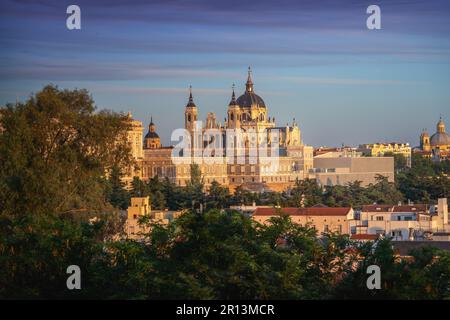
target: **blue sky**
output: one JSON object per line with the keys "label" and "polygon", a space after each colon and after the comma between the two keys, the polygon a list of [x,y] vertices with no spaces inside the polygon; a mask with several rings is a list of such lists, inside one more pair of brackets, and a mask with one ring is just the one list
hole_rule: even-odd
{"label": "blue sky", "polygon": [[[1,0],[0,12],[0,104],[22,100],[51,82],[63,88],[86,88],[91,92],[98,108],[129,112],[147,125],[152,114],[164,143],[168,145],[171,131],[183,125],[183,113],[187,98],[189,85],[193,86],[194,99],[204,119],[208,111],[215,111],[219,120],[224,118],[231,93],[231,86],[235,82],[238,95],[244,90],[247,67],[252,66],[256,93],[262,96],[279,125],[284,125],[295,117],[301,128],[304,142],[313,146],[395,141],[408,142],[416,146],[422,127],[433,133],[440,114],[450,126],[450,2],[442,0],[339,1],[299,0],[220,1],[200,0],[60,1]],[[81,7],[82,30],[70,31],[66,28],[66,7],[75,3]],[[372,3],[381,7],[382,30],[367,30],[366,25],[366,9]]]}

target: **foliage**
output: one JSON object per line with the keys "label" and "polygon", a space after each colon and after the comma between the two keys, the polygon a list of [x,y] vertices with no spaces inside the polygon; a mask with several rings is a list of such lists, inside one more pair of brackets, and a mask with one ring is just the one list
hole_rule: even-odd
{"label": "foliage", "polygon": [[450,196],[450,181],[449,177],[450,173],[450,160],[436,162],[418,155],[413,155],[412,160],[412,167],[397,174],[396,178],[398,189],[404,196],[407,199],[417,202],[429,203],[439,198]]}
{"label": "foliage", "polygon": [[[359,251],[360,256],[358,268],[352,272],[348,272],[347,276],[337,286],[334,294],[336,298],[353,299],[446,299],[450,298],[450,293],[448,285],[450,280],[450,253],[447,251],[443,251],[430,247],[425,247],[410,251],[411,258],[405,258],[401,259],[395,256],[390,240],[384,239],[378,241],[375,246],[370,243],[362,244]],[[366,272],[368,266],[375,265],[380,266],[381,276],[381,289],[377,290],[369,290],[366,285],[366,280],[368,276]]]}
{"label": "foliage", "polygon": [[129,150],[125,137],[128,124],[124,116],[105,111],[96,112],[92,99],[85,90],[60,90],[55,86],[50,85],[29,98],[27,102],[10,105],[1,109],[3,130],[0,136],[0,214],[18,215],[76,212],[100,212],[108,206],[105,196],[105,173],[115,166],[119,167],[132,162],[129,156]]}
{"label": "foliage", "polygon": [[[105,238],[108,223],[105,217],[94,223],[76,222],[67,217],[54,215],[40,216],[27,216],[27,219],[2,220],[0,234],[0,265],[3,271],[0,275],[0,298],[129,299],[325,299],[334,298],[371,299],[375,298],[404,299],[449,299],[450,253],[427,248],[411,252],[412,259],[400,259],[394,254],[390,240],[361,244],[350,242],[347,237],[335,234],[324,234],[319,238],[313,228],[295,224],[286,216],[272,218],[269,224],[262,225],[235,211],[210,210],[203,213],[192,211],[186,213],[166,226],[154,224],[143,242]],[[66,290],[67,265],[78,264],[82,271],[82,290]],[[379,265],[382,271],[382,290],[367,290],[367,265]]]}
{"label": "foliage", "polygon": [[[186,187],[180,187],[161,177],[155,177],[146,182],[134,178],[129,192],[124,188],[121,169],[133,164],[126,141],[127,117],[106,111],[96,112],[92,99],[85,90],[61,90],[54,86],[48,86],[22,103],[1,108],[0,164],[0,298],[115,299],[314,299],[340,298],[449,299],[450,253],[429,248],[413,251],[410,259],[398,259],[389,240],[361,244],[352,242],[345,236],[334,234],[317,235],[313,228],[292,223],[289,217],[279,216],[262,225],[236,211],[221,210],[235,204],[259,204],[289,206],[306,206],[321,205],[358,207],[369,202],[392,203],[403,200],[429,200],[448,195],[449,162],[434,163],[414,156],[412,168],[400,169],[395,185],[382,176],[374,184],[363,188],[358,181],[345,186],[319,187],[314,180],[297,181],[293,189],[283,193],[253,194],[240,185],[232,195],[228,189],[215,182],[205,189],[199,166],[191,166],[191,180]],[[192,209],[167,225],[152,224],[144,242],[122,238],[123,220],[118,210],[127,208],[129,196],[150,196],[154,208],[171,210]],[[82,269],[82,290],[66,290],[67,267],[76,264]],[[367,290],[367,265],[378,264],[382,271],[382,290]],[[208,208],[201,212],[200,205]]]}

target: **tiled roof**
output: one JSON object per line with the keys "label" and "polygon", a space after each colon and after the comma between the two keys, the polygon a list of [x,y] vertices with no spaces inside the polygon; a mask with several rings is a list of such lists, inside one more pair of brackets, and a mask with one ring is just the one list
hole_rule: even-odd
{"label": "tiled roof", "polygon": [[365,205],[362,207],[362,211],[365,212],[388,212],[392,211],[393,207],[393,205]]}
{"label": "tiled roof", "polygon": [[424,155],[431,155],[432,153],[432,151],[419,150],[415,150],[414,153]]}
{"label": "tiled roof", "polygon": [[350,239],[355,240],[375,240],[380,236],[376,234],[354,234],[352,235],[351,235]]}
{"label": "tiled roof", "polygon": [[392,241],[392,245],[393,245],[395,251],[399,253],[402,256],[409,255],[409,251],[413,249],[419,249],[423,247],[431,247],[438,248],[438,249],[450,251],[450,241]]}
{"label": "tiled roof", "polygon": [[269,208],[257,208],[253,215],[256,216],[276,216],[281,214],[297,216],[346,216],[352,208],[348,207],[341,207],[337,208],[327,207],[312,207],[308,208],[283,208],[279,209]]}
{"label": "tiled roof", "polygon": [[419,204],[415,205],[406,205],[394,206],[393,211],[394,212],[426,212],[428,208],[427,209],[427,205],[423,204]]}
{"label": "tiled roof", "polygon": [[429,207],[425,204],[418,204],[414,205],[365,205],[362,207],[362,211],[365,212],[419,212],[427,212],[428,208]]}

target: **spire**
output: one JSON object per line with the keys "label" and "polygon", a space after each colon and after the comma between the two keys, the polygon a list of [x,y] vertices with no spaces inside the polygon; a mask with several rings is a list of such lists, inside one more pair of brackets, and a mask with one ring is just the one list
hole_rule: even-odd
{"label": "spire", "polygon": [[153,122],[152,116],[151,115],[151,120],[149,126],[149,132],[155,132],[156,127],[154,123]]}
{"label": "spire", "polygon": [[233,82],[232,89],[232,95],[231,100],[229,104],[231,106],[237,105],[235,93],[235,85]]}
{"label": "spire", "polygon": [[196,107],[196,106],[193,99],[192,91],[192,87],[190,84],[189,89],[189,96],[188,105],[187,103],[186,107]]}
{"label": "spire", "polygon": [[249,92],[253,92],[253,83],[251,75],[252,71],[251,72],[251,68],[249,65],[248,70],[248,78],[246,84],[246,91]]}
{"label": "spire", "polygon": [[440,133],[445,133],[445,124],[443,120],[442,119],[442,115],[440,115],[440,119],[437,125],[437,132]]}

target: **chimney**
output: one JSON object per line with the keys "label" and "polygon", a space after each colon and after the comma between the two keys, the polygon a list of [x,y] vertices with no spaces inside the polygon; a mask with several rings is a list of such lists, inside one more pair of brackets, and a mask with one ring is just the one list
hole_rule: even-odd
{"label": "chimney", "polygon": [[447,198],[439,198],[438,201],[438,215],[443,224],[446,225],[448,224],[448,209]]}

